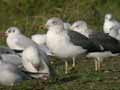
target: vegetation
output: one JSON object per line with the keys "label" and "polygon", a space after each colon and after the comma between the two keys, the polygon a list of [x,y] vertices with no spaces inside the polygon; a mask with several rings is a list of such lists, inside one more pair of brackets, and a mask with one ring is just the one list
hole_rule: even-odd
{"label": "vegetation", "polygon": [[[39,33],[45,33],[46,31],[40,26],[43,26],[46,22],[48,18],[53,17],[59,17],[65,21],[68,22],[72,23],[77,20],[84,20],[88,23],[90,27],[96,30],[102,31],[102,28],[104,20],[104,15],[107,13],[112,13],[114,17],[118,20],[120,20],[120,0],[0,0],[0,31],[4,31],[11,26],[15,26],[19,27],[24,34],[28,36],[31,36],[32,34]],[[59,60],[55,60],[55,62],[53,65],[58,75],[58,80],[54,81],[55,80],[51,80],[47,82],[43,82],[39,80],[26,81],[19,85],[17,85],[13,87],[0,86],[0,90],[120,90],[120,72],[96,72],[94,71],[94,67],[93,60],[83,58],[79,60],[75,69],[75,70],[70,71],[71,73],[67,75],[64,74],[63,65]],[[105,60],[103,69],[104,68],[106,70],[110,69],[115,70],[120,70],[119,68],[120,64],[119,58],[111,58],[113,59],[109,59]],[[0,39],[0,45],[5,45],[5,41],[2,37],[2,39]]]}

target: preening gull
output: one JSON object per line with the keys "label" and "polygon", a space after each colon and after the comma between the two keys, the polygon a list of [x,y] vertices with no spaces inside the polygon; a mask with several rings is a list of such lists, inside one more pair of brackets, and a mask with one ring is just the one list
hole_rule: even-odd
{"label": "preening gull", "polygon": [[[101,51],[97,52],[93,52],[88,54],[87,57],[93,57],[97,59],[96,61],[95,59],[95,70],[98,71],[100,70],[101,65],[103,58],[110,57],[110,56],[114,56],[118,55],[119,52],[120,54],[120,45],[119,41],[113,38],[107,34],[106,34],[102,32],[97,32],[93,31],[89,32],[90,29],[87,27],[87,24],[84,20],[84,23],[80,24],[82,23],[79,23],[75,22],[72,26],[73,31],[75,27],[76,31],[79,31],[80,34],[80,32],[84,35],[86,36],[86,31],[87,33],[88,38],[101,47]],[[85,25],[85,29],[83,29],[83,28]],[[78,23],[77,24],[77,25],[74,24]],[[81,32],[81,28],[82,30],[82,32]]]}
{"label": "preening gull", "polygon": [[112,14],[109,13],[105,15],[104,23],[103,27],[104,33],[109,33],[110,32],[110,28],[114,27],[115,26],[120,27],[120,23],[114,19],[113,18]]}
{"label": "preening gull", "polygon": [[61,58],[65,60],[63,61],[65,61],[65,73],[68,73],[68,64],[67,60],[66,60],[63,58],[71,58],[85,53],[90,52],[99,51],[100,49],[101,48],[97,46],[86,37],[85,36],[74,31],[69,30],[65,30],[64,28],[63,21],[61,19],[57,18],[52,18],[48,20],[46,24],[47,29],[48,27],[47,38],[47,45],[52,52],[57,56]]}
{"label": "preening gull", "polygon": [[49,61],[48,63],[48,59],[46,55],[43,51],[38,50],[38,48],[33,46],[31,46],[27,48],[23,51],[22,57],[23,59],[23,65],[26,70],[26,71],[30,72],[32,77],[35,78],[39,78],[45,80],[47,80],[49,78],[50,74],[50,73],[48,65]]}
{"label": "preening gull", "polygon": [[12,85],[17,84],[24,80],[30,79],[29,78],[28,76],[25,76],[27,75],[22,72],[21,71],[21,70],[17,68],[14,64],[12,64],[2,61],[2,59],[0,59],[0,78],[1,76],[0,80],[0,84],[10,86],[14,86]]}

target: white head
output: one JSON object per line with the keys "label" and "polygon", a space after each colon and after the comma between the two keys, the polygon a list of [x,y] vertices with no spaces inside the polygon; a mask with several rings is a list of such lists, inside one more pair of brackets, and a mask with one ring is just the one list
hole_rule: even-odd
{"label": "white head", "polygon": [[5,33],[7,36],[12,35],[20,34],[21,33],[19,29],[16,27],[10,27],[10,29],[9,27]]}
{"label": "white head", "polygon": [[59,30],[57,29],[61,30],[64,29],[64,23],[61,19],[54,17],[50,19],[49,19],[46,24],[47,29],[56,29]]}
{"label": "white head", "polygon": [[105,20],[111,20],[112,18],[112,14],[109,13],[105,15]]}
{"label": "white head", "polygon": [[87,30],[88,26],[87,28],[87,23],[85,21],[79,20],[81,21],[77,21],[72,24],[71,29],[75,31],[82,31]]}

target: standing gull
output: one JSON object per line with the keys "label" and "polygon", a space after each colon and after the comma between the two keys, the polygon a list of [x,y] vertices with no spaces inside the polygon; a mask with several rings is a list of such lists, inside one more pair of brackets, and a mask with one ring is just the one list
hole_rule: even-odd
{"label": "standing gull", "polygon": [[47,29],[48,27],[47,38],[47,45],[52,52],[57,56],[63,59],[64,59],[64,60],[65,62],[65,73],[68,73],[68,63],[66,59],[65,61],[65,58],[71,58],[79,55],[84,54],[88,52],[93,52],[101,49],[97,46],[87,38],[81,34],[78,33],[74,31],[69,30],[65,30],[64,28],[63,21],[61,19],[57,18],[52,18],[48,20],[46,24]]}
{"label": "standing gull", "polygon": [[[54,56],[46,45],[46,34],[34,34],[36,35],[32,35],[31,37],[33,41],[37,43],[37,44],[41,46],[47,51],[48,51],[48,55],[53,56]],[[69,30],[71,25],[69,23],[65,22],[64,21],[64,26],[65,30]],[[73,59],[74,61],[74,58]]]}
{"label": "standing gull", "polygon": [[[95,61],[95,70],[98,71],[100,70],[102,61],[103,59],[104,58],[112,56],[114,56],[118,55],[119,52],[120,54],[120,45],[119,41],[113,38],[107,34],[106,34],[102,32],[98,32],[90,31],[89,33],[89,30],[92,30],[87,27],[87,23],[84,21],[81,21],[77,22],[79,21],[75,22],[72,26],[71,29],[76,30],[78,32],[84,34],[82,35],[88,36],[88,38],[101,47],[101,51],[92,53],[90,53],[86,56],[96,58]],[[85,29],[83,28],[85,25]],[[80,22],[82,23],[79,23]]]}
{"label": "standing gull", "polygon": [[[36,35],[32,35],[31,38],[31,39],[39,45],[46,45],[46,34],[34,34]],[[69,23],[65,22],[64,23],[64,28],[65,30],[69,30],[71,26]]]}

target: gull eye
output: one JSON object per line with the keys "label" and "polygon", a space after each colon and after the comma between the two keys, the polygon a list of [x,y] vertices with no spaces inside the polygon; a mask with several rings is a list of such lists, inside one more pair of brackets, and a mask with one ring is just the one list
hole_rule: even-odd
{"label": "gull eye", "polygon": [[54,23],[52,24],[57,25],[57,22],[55,21],[52,22]]}
{"label": "gull eye", "polygon": [[80,25],[76,25],[77,29],[79,26]]}
{"label": "gull eye", "polygon": [[13,31],[14,32],[15,32],[14,28]]}
{"label": "gull eye", "polygon": [[8,33],[11,33],[11,30],[8,30]]}

